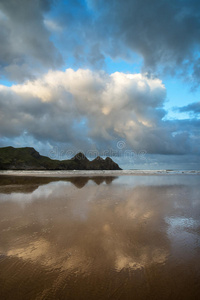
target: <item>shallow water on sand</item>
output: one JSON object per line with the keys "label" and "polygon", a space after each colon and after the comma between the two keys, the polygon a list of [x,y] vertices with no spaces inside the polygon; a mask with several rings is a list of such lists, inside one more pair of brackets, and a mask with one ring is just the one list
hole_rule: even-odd
{"label": "shallow water on sand", "polygon": [[0,176],[0,299],[97,299],[199,299],[200,290],[200,177],[196,175],[177,175],[165,176],[153,175],[155,176],[84,177],[62,178],[48,178]]}

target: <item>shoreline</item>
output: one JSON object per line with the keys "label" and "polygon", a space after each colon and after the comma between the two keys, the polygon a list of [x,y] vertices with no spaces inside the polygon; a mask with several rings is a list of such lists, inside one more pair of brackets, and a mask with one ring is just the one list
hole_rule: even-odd
{"label": "shoreline", "polygon": [[52,170],[18,170],[0,170],[0,175],[13,176],[22,176],[43,177],[62,177],[60,178],[69,177],[79,177],[77,176],[85,177],[98,176],[102,177],[111,176],[121,176],[130,175],[134,176],[157,175],[200,175],[200,170],[73,170],[75,171],[69,170],[70,171],[64,170],[65,171],[57,170],[58,171]]}

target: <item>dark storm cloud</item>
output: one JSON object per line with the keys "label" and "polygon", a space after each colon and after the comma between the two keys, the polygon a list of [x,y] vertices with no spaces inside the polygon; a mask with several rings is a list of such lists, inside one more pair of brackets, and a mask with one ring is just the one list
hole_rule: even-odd
{"label": "dark storm cloud", "polygon": [[61,51],[66,60],[72,56],[75,60],[75,66],[84,67],[92,67],[96,69],[105,68],[105,59],[108,55],[114,59],[121,58],[133,63],[133,57],[136,53],[143,62],[143,71],[159,75],[164,74],[177,75],[181,76],[194,87],[198,86],[200,75],[200,2],[196,0],[177,0],[173,1],[165,0],[156,0],[152,1],[146,0],[102,0],[72,1],[58,1],[54,8],[56,13],[49,17],[60,26],[63,30],[59,32],[53,32],[55,42],[61,46]]}
{"label": "dark storm cloud", "polygon": [[190,112],[194,114],[194,116],[196,116],[200,114],[200,102],[194,102],[196,103],[192,103],[186,106],[178,108],[176,109],[179,110],[181,112]]}
{"label": "dark storm cloud", "polygon": [[[182,120],[173,120],[165,121],[163,126],[167,127],[167,130],[171,133],[175,143],[177,151],[180,153],[178,154],[190,154],[188,153],[199,154],[200,152],[200,135],[199,130],[200,124],[200,120],[194,119],[184,119]],[[166,143],[165,139],[163,139],[163,142]],[[173,154],[172,151],[171,154]]]}
{"label": "dark storm cloud", "polygon": [[199,56],[200,46],[199,38],[200,32],[200,1],[180,0],[171,1],[165,0],[156,0],[152,1],[146,0],[112,0],[108,1],[104,0],[87,0],[87,8],[81,1],[67,1],[68,5],[63,10],[63,5],[60,1],[59,16],[57,20],[65,29],[62,35],[62,43],[70,53],[72,53],[81,66],[85,65],[99,67],[104,65],[105,56],[108,55],[114,59],[120,57],[131,61],[132,54],[137,53],[143,60],[143,71],[157,74],[162,73],[178,74],[191,81],[194,86],[199,82],[200,74],[200,60]]}
{"label": "dark storm cloud", "polygon": [[200,32],[200,1],[178,0],[173,1],[163,0],[156,0],[152,1],[146,0],[109,0],[67,1],[48,1],[38,0],[34,1],[18,0],[0,0],[0,62],[2,74],[16,80],[22,80],[38,73],[41,68],[53,68],[61,65],[62,61],[56,47],[57,46],[66,61],[73,62],[75,67],[92,67],[96,69],[106,68],[106,57],[127,59],[131,63],[135,52],[143,61],[143,71],[158,74],[168,73],[182,76],[195,87],[198,86],[200,75],[200,44],[199,40]]}
{"label": "dark storm cloud", "polygon": [[0,71],[2,75],[6,76],[12,80],[21,81],[26,78],[30,78],[44,68],[54,68],[61,64],[61,57],[53,44],[49,39],[50,35],[44,24],[44,18],[43,14],[49,10],[52,1],[42,0],[31,1],[23,0],[0,0]]}
{"label": "dark storm cloud", "polygon": [[[200,1],[180,0],[171,1],[165,0],[162,1],[158,0],[151,1],[147,0],[117,0],[119,1],[112,0],[108,1],[102,0],[90,0],[89,2],[95,11],[99,11],[98,27],[102,36],[104,35],[110,42],[109,53],[116,55],[121,55],[127,48],[138,53],[144,60],[144,69],[152,71],[163,69],[172,73],[181,72],[185,72],[191,69],[194,77],[199,77],[198,69],[200,64],[199,60],[200,40],[199,42],[200,28]],[[115,47],[115,53],[113,50],[113,45],[117,46],[119,44],[125,47]]]}

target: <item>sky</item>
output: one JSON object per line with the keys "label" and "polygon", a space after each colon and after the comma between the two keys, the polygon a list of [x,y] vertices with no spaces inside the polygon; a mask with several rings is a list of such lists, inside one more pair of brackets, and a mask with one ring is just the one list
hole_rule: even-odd
{"label": "sky", "polygon": [[110,156],[123,168],[163,169],[200,169],[200,50],[200,0],[153,0],[50,0],[0,0],[0,146],[33,147],[42,154],[55,159],[66,159],[81,151],[91,159],[97,155]]}

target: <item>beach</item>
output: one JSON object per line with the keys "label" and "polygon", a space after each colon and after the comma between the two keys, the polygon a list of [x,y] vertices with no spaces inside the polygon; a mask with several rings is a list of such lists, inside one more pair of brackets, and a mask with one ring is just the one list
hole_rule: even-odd
{"label": "beach", "polygon": [[199,171],[187,171],[159,170],[157,171],[110,171],[88,172],[82,171],[58,172],[44,171],[38,172],[9,171],[1,172],[0,179],[0,299],[114,299],[198,299],[200,291],[200,202]]}

